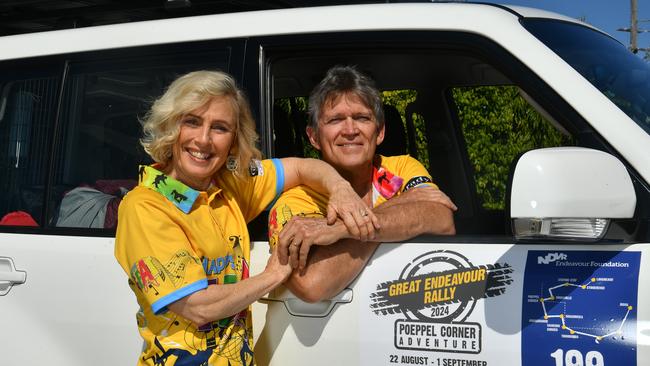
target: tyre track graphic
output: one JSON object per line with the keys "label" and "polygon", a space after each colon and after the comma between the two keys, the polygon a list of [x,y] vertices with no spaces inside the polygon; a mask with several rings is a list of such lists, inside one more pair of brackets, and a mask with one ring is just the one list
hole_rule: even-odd
{"label": "tyre track graphic", "polygon": [[[512,283],[512,279],[510,275],[513,271],[510,265],[497,263],[491,264],[467,267],[447,271],[435,272],[395,281],[387,281],[377,285],[377,291],[370,295],[371,302],[370,307],[377,315],[387,315],[432,308],[442,305],[457,303],[465,301],[474,301],[483,298],[488,298],[502,295],[506,290],[506,286]],[[464,285],[459,285],[465,287],[468,291],[461,291],[459,297],[453,299],[427,304],[418,301],[417,306],[412,303],[407,304],[394,298],[390,298],[388,294],[389,286],[395,283],[410,280],[424,280],[428,277],[439,276],[480,269],[486,270],[486,280],[483,282]]]}
{"label": "tyre track graphic", "polygon": [[[608,337],[612,337],[616,335],[622,335],[622,329],[630,313],[633,309],[633,306],[625,304],[626,312],[618,328],[611,332],[604,334],[597,334],[585,332],[576,329],[591,329],[593,328],[573,327],[569,326],[566,320],[574,315],[572,314],[567,314],[567,305],[565,301],[555,301],[559,298],[552,292],[556,289],[568,287],[574,287],[580,290],[590,291],[589,285],[597,282],[596,278],[591,278],[591,280],[585,284],[578,285],[567,282],[548,288],[549,297],[543,297],[539,299],[540,304],[541,304],[544,314],[543,318],[546,320],[556,318],[561,319],[561,329],[566,331],[572,335],[581,335],[594,338],[594,342],[598,343],[602,340]],[[563,311],[559,314],[549,314],[546,307],[546,302],[554,302],[561,303],[563,307]]]}

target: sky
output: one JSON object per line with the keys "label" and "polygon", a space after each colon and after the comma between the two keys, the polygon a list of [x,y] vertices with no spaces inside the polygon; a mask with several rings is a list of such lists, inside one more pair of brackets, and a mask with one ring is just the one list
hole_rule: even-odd
{"label": "sky", "polygon": [[[630,28],[630,16],[631,0],[502,0],[498,1],[486,0],[478,0],[482,2],[517,5],[542,9],[562,14],[570,17],[583,19],[588,23],[614,37],[626,46],[630,45],[630,33],[616,30],[620,28]],[[638,28],[650,30],[650,0],[637,0],[637,10],[639,23]],[[646,33],[639,33],[637,40],[637,46],[641,48],[650,48],[650,32]],[[641,22],[641,20],[649,20],[645,22]]]}

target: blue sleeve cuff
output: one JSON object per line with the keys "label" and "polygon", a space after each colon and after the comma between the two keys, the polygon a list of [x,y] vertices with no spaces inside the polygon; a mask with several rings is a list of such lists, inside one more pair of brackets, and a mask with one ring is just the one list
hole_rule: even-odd
{"label": "blue sleeve cuff", "polygon": [[155,315],[158,315],[167,311],[167,306],[172,303],[180,299],[200,290],[207,288],[208,284],[207,279],[201,279],[180,289],[173,292],[161,298],[152,304],[152,310]]}
{"label": "blue sleeve cuff", "polygon": [[274,198],[271,203],[267,206],[266,211],[273,207],[276,202],[280,196],[284,189],[285,181],[285,175],[284,168],[280,159],[275,158],[271,160],[274,166],[276,173],[276,193]]}

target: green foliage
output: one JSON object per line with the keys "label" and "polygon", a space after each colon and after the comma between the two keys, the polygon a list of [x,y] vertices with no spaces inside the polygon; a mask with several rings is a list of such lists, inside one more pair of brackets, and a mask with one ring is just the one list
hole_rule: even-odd
{"label": "green foliage", "polygon": [[301,116],[305,119],[300,121],[293,121],[300,126],[293,126],[290,130],[291,135],[290,137],[291,141],[297,141],[298,138],[302,141],[303,151],[302,157],[316,158],[320,158],[319,152],[311,145],[305,132],[302,126],[307,126],[308,120],[307,122],[308,98],[306,97],[290,97],[286,98],[279,98],[274,101],[275,105],[280,107],[287,116],[292,116],[292,113],[297,112],[294,116]]}
{"label": "green foliage", "polygon": [[520,95],[516,86],[485,86],[477,87],[453,88],[452,95],[457,107],[462,129],[466,142],[469,159],[474,169],[474,177],[479,198],[486,209],[504,209],[507,179],[511,163],[519,154],[532,149],[557,146],[574,145],[571,137],[563,135],[559,132],[527,103]]}
{"label": "green foliage", "polygon": [[382,103],[393,106],[399,111],[402,117],[404,126],[406,129],[406,124],[404,119],[406,108],[410,103],[414,102],[417,98],[417,91],[413,90],[405,90],[407,89],[402,90],[382,91]]}
{"label": "green foliage", "polygon": [[423,116],[415,113],[413,115],[413,120],[415,132],[415,138],[417,158],[424,166],[429,171],[429,159],[427,143],[427,139],[425,123]]}

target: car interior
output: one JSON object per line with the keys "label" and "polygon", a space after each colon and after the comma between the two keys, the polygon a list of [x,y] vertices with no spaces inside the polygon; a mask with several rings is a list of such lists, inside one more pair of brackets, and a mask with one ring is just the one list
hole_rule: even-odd
{"label": "car interior", "polygon": [[[499,190],[501,207],[484,207],[482,194],[477,186],[476,165],[467,147],[477,142],[467,140],[468,127],[459,115],[461,111],[452,91],[467,88],[491,87],[498,88],[517,88],[517,97],[538,118],[543,118],[540,112],[550,117],[539,105],[525,102],[533,98],[519,90],[511,80],[491,64],[474,54],[453,49],[420,50],[370,49],[357,48],[333,52],[318,52],[271,56],[269,70],[270,98],[273,102],[272,122],[274,134],[274,156],[317,156],[305,136],[307,117],[306,104],[311,89],[318,83],[329,68],[335,65],[353,65],[373,79],[384,96],[386,139],[379,147],[377,153],[387,155],[409,154],[422,162],[430,173],[434,181],[460,208],[454,215],[458,234],[474,234],[503,235],[508,233],[509,226],[504,215],[505,189]],[[565,144],[571,142],[567,132],[554,120],[546,123],[549,133],[563,135]],[[505,186],[509,162],[502,176],[496,179]],[[484,106],[488,114],[490,108]]]}

